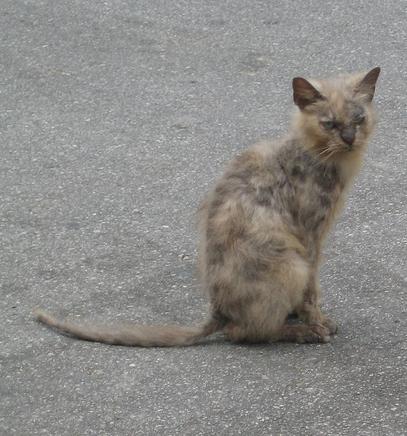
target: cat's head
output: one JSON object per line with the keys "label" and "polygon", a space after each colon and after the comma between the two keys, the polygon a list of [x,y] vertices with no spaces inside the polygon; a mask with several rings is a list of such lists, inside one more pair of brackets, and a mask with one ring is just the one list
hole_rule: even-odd
{"label": "cat's head", "polygon": [[377,67],[367,73],[351,75],[325,80],[309,80],[299,77],[293,79],[294,102],[300,108],[296,118],[296,124],[307,144],[318,152],[321,158],[329,159],[348,154],[363,148],[375,125],[375,117],[372,102],[375,90],[375,86],[381,69]]}

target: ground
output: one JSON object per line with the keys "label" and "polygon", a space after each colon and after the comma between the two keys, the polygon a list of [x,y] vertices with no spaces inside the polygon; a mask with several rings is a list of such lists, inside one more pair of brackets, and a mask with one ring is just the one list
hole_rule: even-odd
{"label": "ground", "polygon": [[[0,305],[0,434],[9,435],[402,435],[407,433],[406,267],[407,173],[406,161],[406,1],[248,1],[147,1],[1,0],[0,69],[0,196],[1,200],[0,245],[1,300]],[[296,76],[326,76],[348,71],[366,70],[377,66],[383,67],[376,98],[379,115],[379,125],[344,212],[327,243],[322,277],[324,309],[339,323],[339,335],[328,345],[277,344],[264,346],[233,346],[219,337],[201,346],[182,349],[148,349],[116,347],[78,341],[59,335],[34,322],[30,311],[39,305],[64,318],[120,321],[199,323],[206,317],[207,305],[196,276],[196,208],[229,159],[259,138],[280,136],[287,130],[292,104],[291,79]]]}

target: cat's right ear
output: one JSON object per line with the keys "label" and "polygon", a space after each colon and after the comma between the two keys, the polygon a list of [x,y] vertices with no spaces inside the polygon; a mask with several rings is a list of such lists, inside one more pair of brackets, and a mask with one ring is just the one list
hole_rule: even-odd
{"label": "cat's right ear", "polygon": [[376,67],[367,73],[363,78],[357,85],[354,91],[355,95],[369,103],[373,100],[375,89],[376,83],[380,73],[380,67]]}
{"label": "cat's right ear", "polygon": [[293,98],[296,105],[302,110],[319,100],[323,100],[324,98],[320,92],[309,82],[305,79],[300,77],[295,77],[292,82],[293,90]]}

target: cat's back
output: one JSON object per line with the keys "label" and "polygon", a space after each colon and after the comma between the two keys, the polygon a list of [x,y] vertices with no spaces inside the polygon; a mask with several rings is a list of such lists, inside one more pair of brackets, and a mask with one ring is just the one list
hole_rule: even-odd
{"label": "cat's back", "polygon": [[256,191],[259,185],[270,184],[275,178],[278,167],[278,163],[279,157],[287,146],[287,142],[282,140],[280,141],[268,141],[264,140],[256,143],[245,150],[235,157],[227,166],[223,174],[216,184],[212,192],[212,197],[224,197],[224,194],[231,195],[233,194],[244,197],[249,195]]}
{"label": "cat's back", "polygon": [[261,171],[267,164],[270,159],[270,152],[265,143],[261,144],[255,144],[237,155],[227,164],[223,172],[209,192],[205,196],[203,201],[200,206],[199,211],[200,221],[205,220],[211,210],[218,207],[223,203],[233,197],[240,196],[244,194],[248,194],[251,190],[251,184],[253,177]]}
{"label": "cat's back", "polygon": [[287,140],[279,141],[261,141],[251,146],[233,159],[227,166],[224,172],[213,188],[206,197],[200,208],[200,217],[201,227],[208,231],[208,226],[213,229],[226,226],[239,229],[240,225],[251,216],[259,206],[270,206],[271,201],[275,194],[274,187],[278,184],[281,177],[281,156],[290,152],[290,146]]}
{"label": "cat's back", "polygon": [[227,165],[225,170],[220,178],[207,196],[203,204],[202,210],[206,210],[211,207],[216,209],[219,205],[229,202],[237,201],[243,206],[246,201],[260,205],[265,201],[265,196],[272,198],[273,190],[276,192],[277,185],[281,185],[282,181],[285,177],[285,169],[298,159],[301,150],[295,140],[287,137],[277,141],[265,140],[256,143],[238,155]]}

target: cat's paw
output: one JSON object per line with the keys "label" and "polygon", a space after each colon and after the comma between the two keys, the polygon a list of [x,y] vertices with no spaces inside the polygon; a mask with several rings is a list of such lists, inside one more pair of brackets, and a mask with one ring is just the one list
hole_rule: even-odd
{"label": "cat's paw", "polygon": [[330,335],[334,335],[337,333],[338,329],[337,323],[333,320],[331,318],[325,317],[322,323],[323,326],[327,329],[328,329]]}
{"label": "cat's paw", "polygon": [[319,324],[312,324],[307,326],[310,327],[303,337],[305,343],[326,343],[330,342],[330,333],[328,329],[324,326]]}
{"label": "cat's paw", "polygon": [[326,343],[330,341],[329,330],[319,323],[311,324],[294,324],[286,323],[281,329],[278,336],[277,335],[277,340],[282,341],[301,343]]}

